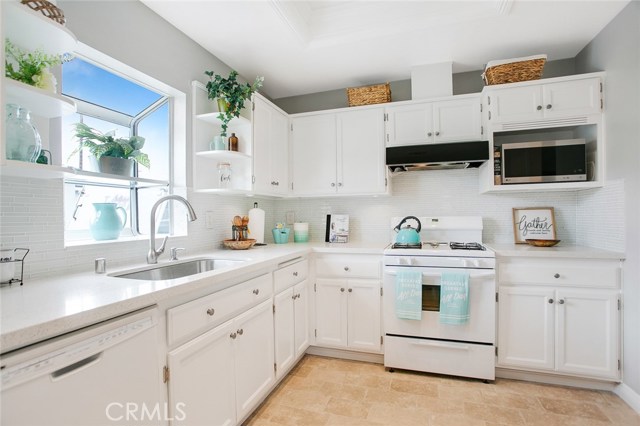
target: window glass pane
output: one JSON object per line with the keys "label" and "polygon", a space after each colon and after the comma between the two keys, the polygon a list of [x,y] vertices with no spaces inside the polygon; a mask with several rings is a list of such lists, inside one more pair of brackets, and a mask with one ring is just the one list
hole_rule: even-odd
{"label": "window glass pane", "polygon": [[157,93],[90,63],[76,56],[72,61],[62,64],[62,94],[133,116],[137,115],[163,96]]}
{"label": "window glass pane", "polygon": [[145,138],[145,144],[141,151],[148,155],[150,160],[150,169],[143,166],[138,166],[138,176],[141,177],[162,180],[169,180],[170,164],[170,140],[169,117],[169,104],[166,102],[152,113],[145,117],[138,123],[137,134]]}
{"label": "window glass pane", "polygon": [[[138,212],[138,233],[148,235],[150,228],[150,213],[153,206],[160,198],[169,194],[168,189],[166,188],[150,187],[152,188],[141,188],[137,190]],[[156,211],[156,234],[168,234],[171,232],[170,215],[171,200],[161,204]]]}
{"label": "window glass pane", "polygon": [[65,213],[65,241],[94,240],[90,231],[90,226],[96,215],[96,209],[93,204],[96,203],[115,203],[118,207],[122,207],[127,212],[126,223],[120,234],[121,237],[133,235],[130,225],[131,224],[130,203],[130,190],[127,188],[117,188],[74,184],[68,183],[64,185]]}

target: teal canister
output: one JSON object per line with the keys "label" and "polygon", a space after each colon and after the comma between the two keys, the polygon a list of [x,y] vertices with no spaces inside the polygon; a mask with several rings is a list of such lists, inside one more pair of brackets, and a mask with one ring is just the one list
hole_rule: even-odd
{"label": "teal canister", "polygon": [[125,209],[121,207],[118,207],[116,203],[93,203],[95,211],[95,217],[90,226],[90,230],[93,237],[97,241],[118,239],[121,231],[125,226],[127,219],[127,213]]}

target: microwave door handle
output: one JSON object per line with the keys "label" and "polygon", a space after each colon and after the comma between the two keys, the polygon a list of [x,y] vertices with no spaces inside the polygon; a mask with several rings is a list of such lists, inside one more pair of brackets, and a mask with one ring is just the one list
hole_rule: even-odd
{"label": "microwave door handle", "polygon": [[[471,279],[475,278],[495,277],[495,270],[486,270],[488,271],[474,272],[470,272],[469,278]],[[442,273],[432,273],[422,272],[423,277],[440,277]],[[397,276],[397,272],[394,270],[385,270],[385,274],[393,276]]]}

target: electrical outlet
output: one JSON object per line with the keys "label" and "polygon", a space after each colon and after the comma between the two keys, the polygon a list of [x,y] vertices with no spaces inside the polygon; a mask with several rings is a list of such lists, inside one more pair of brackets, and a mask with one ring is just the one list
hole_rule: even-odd
{"label": "electrical outlet", "polygon": [[293,211],[290,211],[286,212],[286,223],[290,225],[292,225],[295,221],[295,214]]}
{"label": "electrical outlet", "polygon": [[214,227],[215,215],[213,211],[207,211],[206,213],[205,211],[205,216],[206,228],[209,229],[213,229]]}

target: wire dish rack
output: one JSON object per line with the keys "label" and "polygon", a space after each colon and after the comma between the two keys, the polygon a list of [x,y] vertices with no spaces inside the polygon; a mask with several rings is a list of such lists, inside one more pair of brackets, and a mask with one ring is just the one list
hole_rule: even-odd
{"label": "wire dish rack", "polygon": [[[30,250],[25,248],[16,248],[12,249],[4,249],[0,251],[0,285],[10,285],[16,282],[23,286],[24,266],[24,260],[26,257]],[[17,272],[17,266],[19,263],[19,278],[16,278]],[[21,255],[21,257],[17,256]]]}

